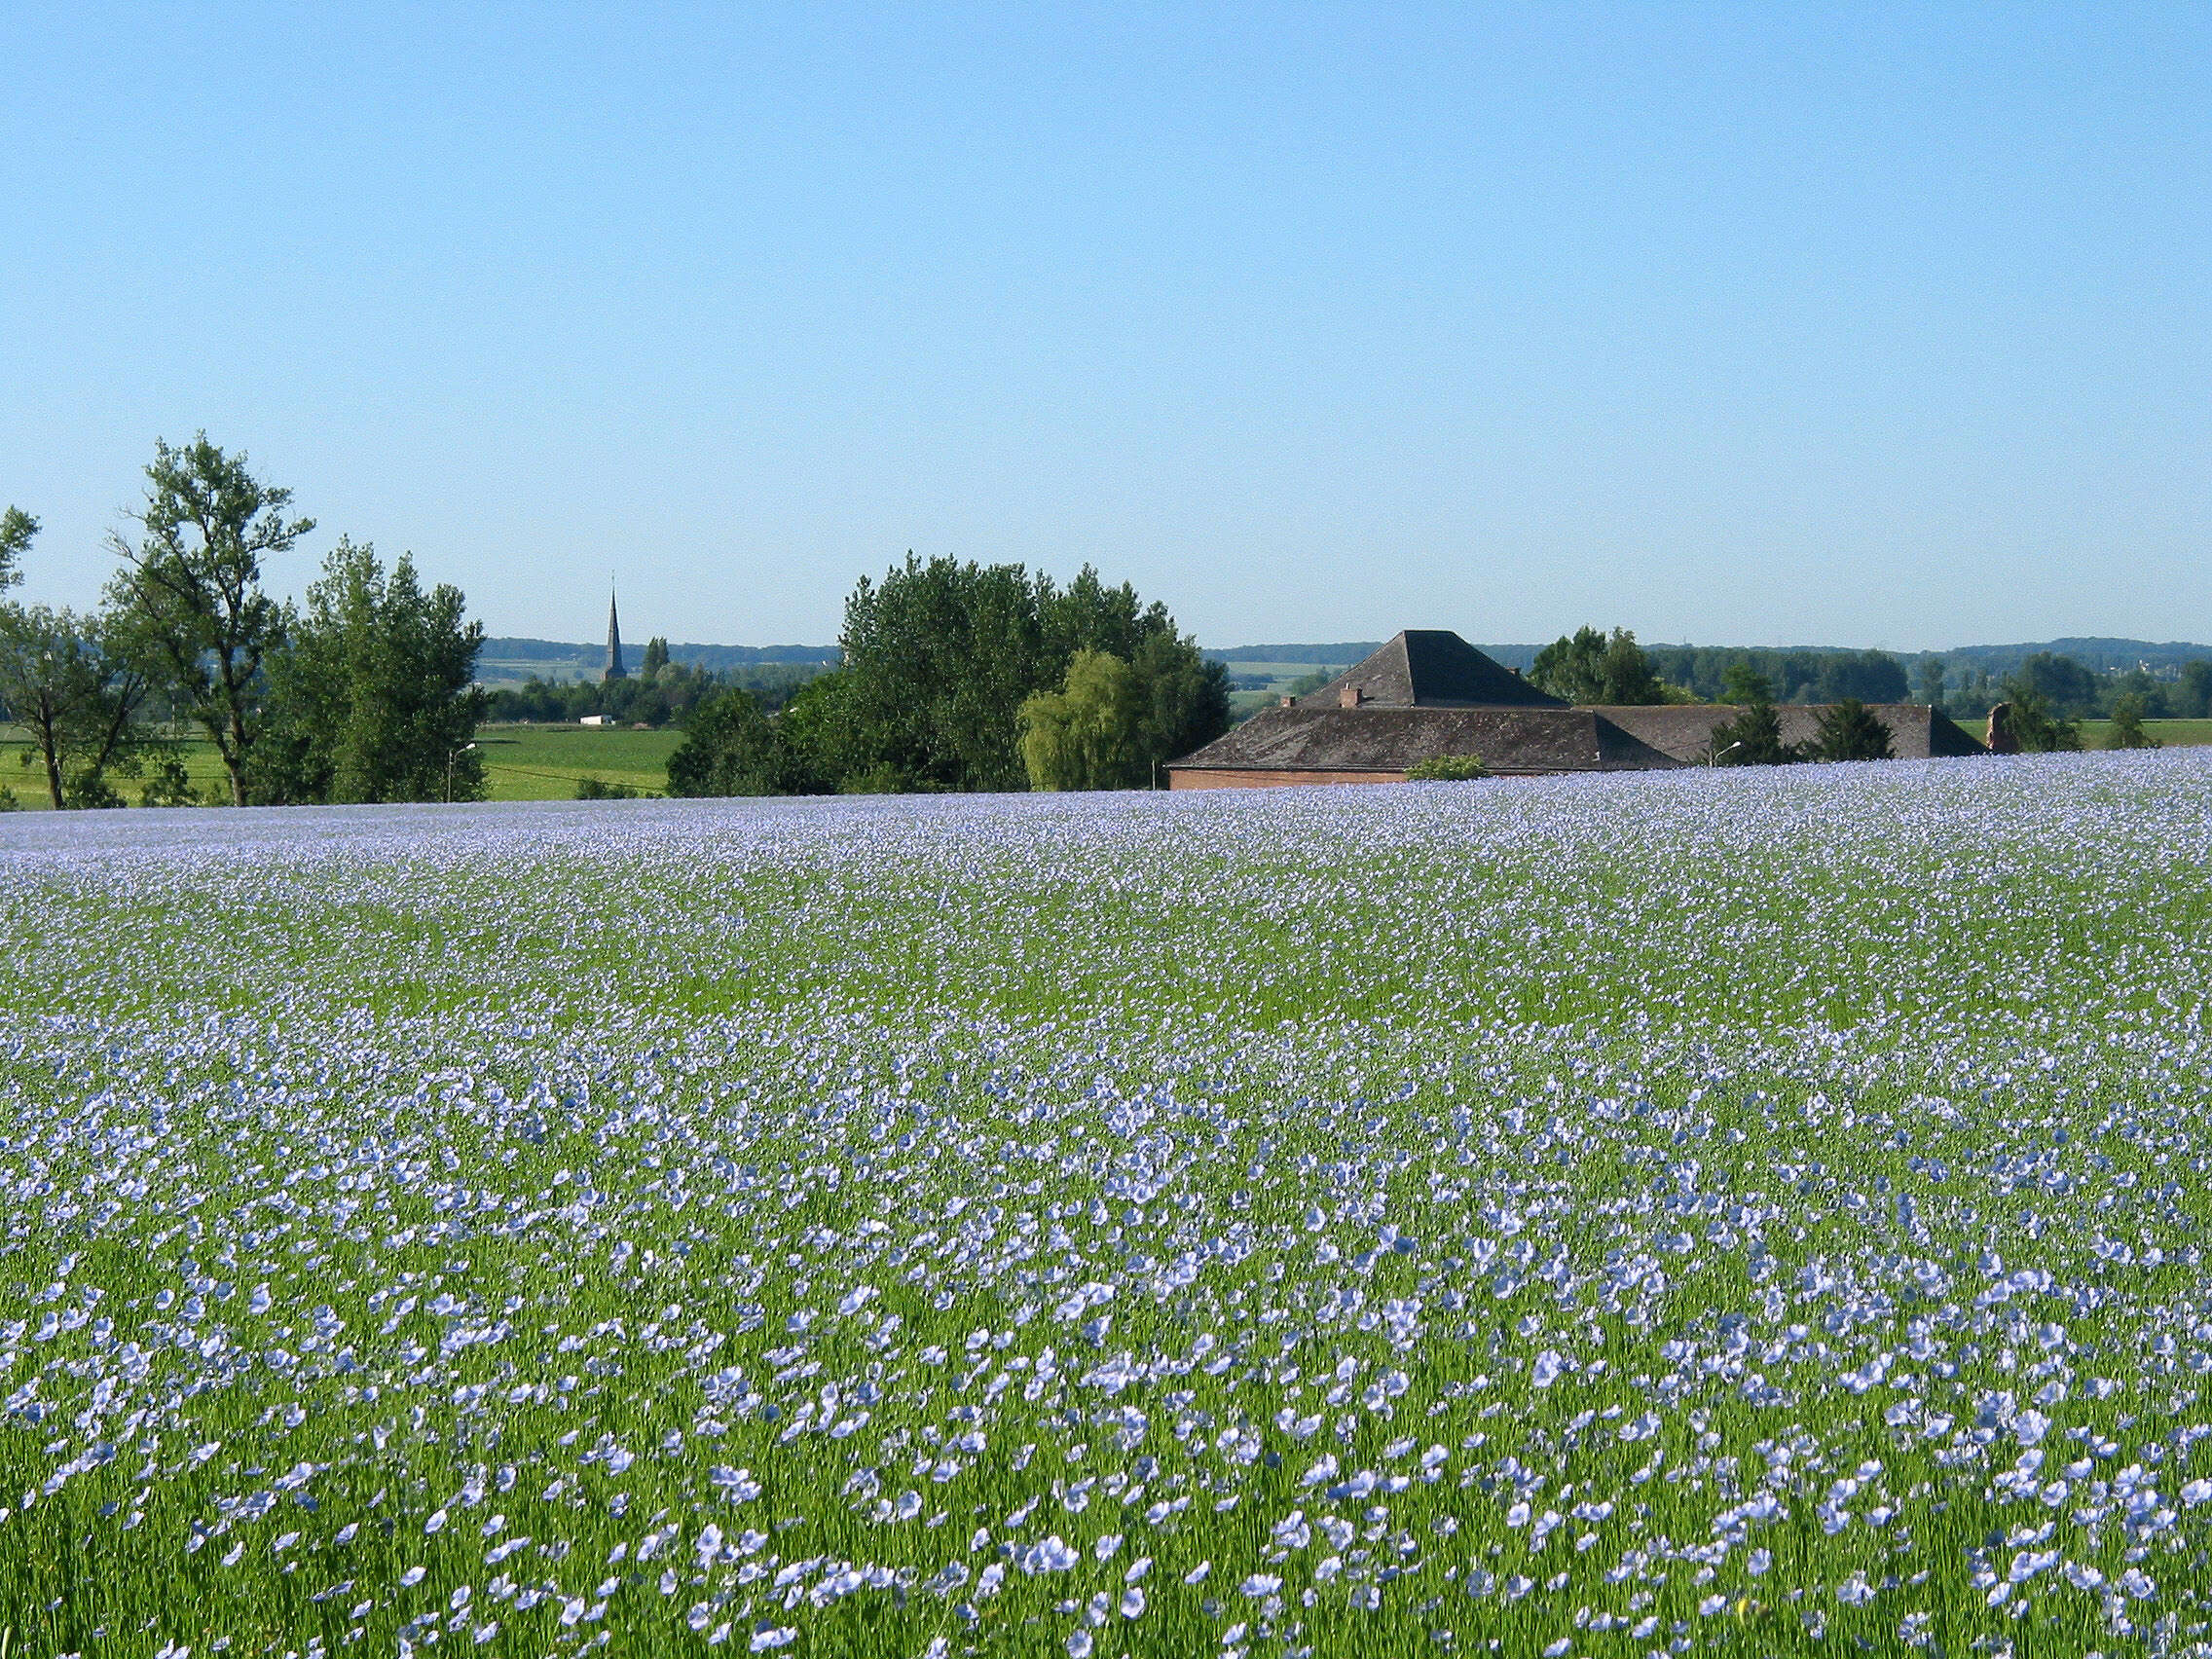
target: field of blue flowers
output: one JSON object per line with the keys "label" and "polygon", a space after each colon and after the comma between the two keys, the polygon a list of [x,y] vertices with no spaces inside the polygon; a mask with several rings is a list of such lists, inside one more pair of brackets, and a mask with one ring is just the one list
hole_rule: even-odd
{"label": "field of blue flowers", "polygon": [[656,1653],[1207,1655],[2188,1652],[2212,1620],[2212,1267],[2203,1254],[2212,1133],[2212,758],[2169,752],[1252,793],[42,815],[0,820],[0,1641],[10,1654]]}

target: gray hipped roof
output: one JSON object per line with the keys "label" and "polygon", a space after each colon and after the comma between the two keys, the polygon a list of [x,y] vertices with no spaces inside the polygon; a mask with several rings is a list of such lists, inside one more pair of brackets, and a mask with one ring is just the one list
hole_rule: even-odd
{"label": "gray hipped roof", "polygon": [[[1702,762],[1708,755],[1714,728],[1736,718],[1739,710],[1725,705],[1605,706],[1596,712],[1648,745],[1681,761]],[[1893,755],[1901,759],[1971,756],[1987,753],[1982,745],[1943,715],[1923,704],[1873,704],[1866,707],[1890,731]],[[1820,717],[1825,712],[1825,705],[1777,705],[1783,742],[1807,748],[1817,740]]]}
{"label": "gray hipped roof", "polygon": [[1293,706],[1265,709],[1224,736],[1172,763],[1174,769],[1296,771],[1401,774],[1417,762],[1445,755],[1479,755],[1494,772],[1511,775],[1673,768],[1681,763],[1590,711],[1558,705],[1546,708],[1426,708],[1367,704],[1357,708],[1310,706],[1304,700]]}
{"label": "gray hipped roof", "polygon": [[1353,668],[1298,701],[1300,707],[1338,708],[1346,689],[1357,687],[1363,704],[1404,708],[1502,707],[1565,709],[1566,703],[1539,690],[1448,630],[1404,630]]}
{"label": "gray hipped roof", "polygon": [[[1206,746],[1170,763],[1172,770],[1400,776],[1417,763],[1442,756],[1480,756],[1494,772],[1510,775],[1656,769],[1705,763],[1714,728],[1740,712],[1723,704],[1574,708],[1535,688],[1447,630],[1408,630],[1310,695],[1263,711]],[[1889,731],[1899,759],[1982,754],[1982,745],[1927,705],[1869,705]],[[1784,743],[1809,746],[1816,738],[1822,707],[1793,705],[1779,708]]]}

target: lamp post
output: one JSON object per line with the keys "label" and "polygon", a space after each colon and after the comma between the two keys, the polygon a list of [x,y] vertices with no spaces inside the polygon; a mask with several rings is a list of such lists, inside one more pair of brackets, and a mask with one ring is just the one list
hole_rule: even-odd
{"label": "lamp post", "polygon": [[446,769],[445,803],[450,805],[454,764],[460,754],[475,750],[478,746],[475,742],[471,742],[449,752]]}
{"label": "lamp post", "polygon": [[1716,765],[1718,759],[1733,752],[1735,749],[1743,747],[1743,742],[1740,740],[1715,753],[1711,751],[1709,746],[1709,770]]}

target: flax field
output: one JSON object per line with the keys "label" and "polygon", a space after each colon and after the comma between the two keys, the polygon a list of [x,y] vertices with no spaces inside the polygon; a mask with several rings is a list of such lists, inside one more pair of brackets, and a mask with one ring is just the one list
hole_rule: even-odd
{"label": "flax field", "polygon": [[2212,1622],[2212,756],[2171,752],[1203,794],[16,815],[0,833],[0,1650],[12,1655],[834,1654],[1202,1656],[2198,1653]]}

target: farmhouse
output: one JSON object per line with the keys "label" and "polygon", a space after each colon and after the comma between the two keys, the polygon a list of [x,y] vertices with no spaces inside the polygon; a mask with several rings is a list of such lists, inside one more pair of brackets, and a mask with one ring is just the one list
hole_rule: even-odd
{"label": "farmhouse", "polygon": [[[1167,768],[1175,790],[1296,785],[1401,782],[1420,760],[1447,755],[1478,755],[1501,777],[1660,769],[1706,763],[1714,727],[1734,718],[1736,709],[1719,705],[1581,708],[1543,692],[1447,630],[1408,630],[1318,690],[1269,709]],[[1979,754],[1983,746],[1926,705],[1877,705],[1870,710],[1888,728],[1898,757]],[[1823,709],[1792,705],[1779,709],[1785,742],[1810,742]]]}

